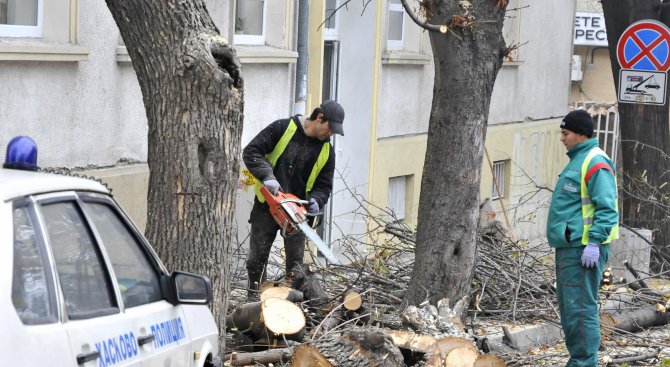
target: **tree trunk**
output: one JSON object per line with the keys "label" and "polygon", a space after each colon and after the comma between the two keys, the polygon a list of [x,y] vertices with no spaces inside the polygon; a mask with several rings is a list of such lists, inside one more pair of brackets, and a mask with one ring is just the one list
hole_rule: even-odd
{"label": "tree trunk", "polygon": [[[212,283],[214,296],[211,308],[220,330],[225,330],[225,317],[228,300],[230,269],[228,261],[230,246],[235,240],[234,197],[238,175],[243,113],[243,91],[238,59],[235,52],[219,33],[209,15],[203,1],[148,0],[136,1],[106,0],[126,45],[141,88],[148,121],[148,163],[150,170],[146,235],[169,270],[184,270],[208,276]],[[221,351],[225,341],[221,336]]]}
{"label": "tree trunk", "polygon": [[[623,181],[620,192],[623,199],[622,220],[628,226],[653,230],[654,244],[662,253],[670,255],[670,212],[667,208],[670,203],[670,135],[668,97],[667,92],[664,106],[626,103],[619,103],[621,142],[623,165]],[[621,68],[617,60],[616,51],[617,42],[626,28],[633,23],[643,19],[660,21],[670,25],[670,11],[667,7],[661,10],[661,0],[601,0],[605,17],[613,76],[617,93],[619,89],[619,72]],[[655,258],[652,263],[656,271],[663,259]]]}
{"label": "tree trunk", "polygon": [[[419,207],[415,264],[405,297],[409,303],[417,305],[428,299],[434,304],[442,298],[449,298],[453,303],[469,293],[474,270],[479,214],[479,196],[482,161],[491,95],[498,70],[502,65],[505,48],[502,31],[506,2],[491,0],[473,0],[469,2],[450,0],[422,2],[430,13],[428,19],[431,24],[448,24],[451,28],[447,34],[430,32],[435,69],[432,109],[430,115],[426,157],[424,165]],[[471,4],[471,9],[464,9],[461,4]]]}
{"label": "tree trunk", "polygon": [[626,332],[637,332],[651,327],[665,325],[670,322],[670,313],[664,309],[659,310],[660,305],[649,305],[649,306],[620,314],[615,314],[603,313],[601,316],[601,324],[604,329],[604,333],[611,335],[613,331],[622,330]]}

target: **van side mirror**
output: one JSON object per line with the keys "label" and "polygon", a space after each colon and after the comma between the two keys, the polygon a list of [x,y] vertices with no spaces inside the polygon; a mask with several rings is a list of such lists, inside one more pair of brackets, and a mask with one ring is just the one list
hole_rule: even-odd
{"label": "van side mirror", "polygon": [[205,276],[179,271],[174,271],[169,277],[165,276],[162,280],[164,290],[168,290],[164,294],[167,301],[174,305],[179,304],[195,304],[206,305],[210,303],[212,299],[212,288],[210,280]]}

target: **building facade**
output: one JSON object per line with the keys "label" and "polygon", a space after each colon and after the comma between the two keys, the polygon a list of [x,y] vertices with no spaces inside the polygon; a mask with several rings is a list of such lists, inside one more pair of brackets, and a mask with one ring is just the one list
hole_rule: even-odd
{"label": "building facade", "polygon": [[[0,0],[0,83],[4,91],[0,105],[0,141],[4,144],[15,135],[30,135],[39,143],[39,166],[83,169],[109,183],[118,199],[140,226],[146,222],[147,161],[147,122],[138,83],[122,39],[104,2],[73,0]],[[434,71],[428,35],[404,14],[400,0],[353,2],[342,8],[343,0],[309,1],[309,33],[306,114],[324,99],[337,99],[346,109],[345,136],[334,138],[337,170],[333,198],[327,208],[326,239],[333,242],[347,234],[363,236],[368,229],[368,222],[358,213],[362,203],[352,198],[357,195],[372,207],[391,208],[397,219],[415,227],[432,94]],[[539,186],[552,186],[555,176],[566,161],[558,127],[570,101],[571,33],[575,9],[572,1],[536,4],[527,0],[511,0],[503,32],[513,50],[497,76],[491,105],[485,157],[482,181],[481,198],[492,198],[496,211],[506,207],[510,224],[522,228],[516,236],[537,237],[543,233],[549,194],[546,190],[532,196]],[[241,59],[245,86],[245,114],[242,142],[243,146],[263,127],[300,109],[295,102],[299,0],[207,0],[208,10],[223,36],[232,41]],[[253,198],[252,190],[240,186],[238,193],[238,219],[241,239],[248,233],[247,219]],[[494,171],[498,188],[494,189]]]}

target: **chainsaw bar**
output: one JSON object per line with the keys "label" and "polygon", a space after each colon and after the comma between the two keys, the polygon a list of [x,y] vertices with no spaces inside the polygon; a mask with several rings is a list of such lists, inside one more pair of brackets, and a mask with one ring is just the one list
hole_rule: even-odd
{"label": "chainsaw bar", "polygon": [[338,259],[332,251],[327,245],[311,227],[305,222],[301,222],[297,224],[297,225],[304,234],[315,244],[318,249],[326,258],[329,262],[334,264],[339,265],[340,263]]}

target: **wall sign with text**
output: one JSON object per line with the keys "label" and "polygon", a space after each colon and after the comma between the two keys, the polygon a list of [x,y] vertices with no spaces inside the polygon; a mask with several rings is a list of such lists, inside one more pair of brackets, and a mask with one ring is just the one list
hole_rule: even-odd
{"label": "wall sign with text", "polygon": [[576,12],[575,16],[574,45],[579,46],[608,46],[604,15],[601,13]]}

